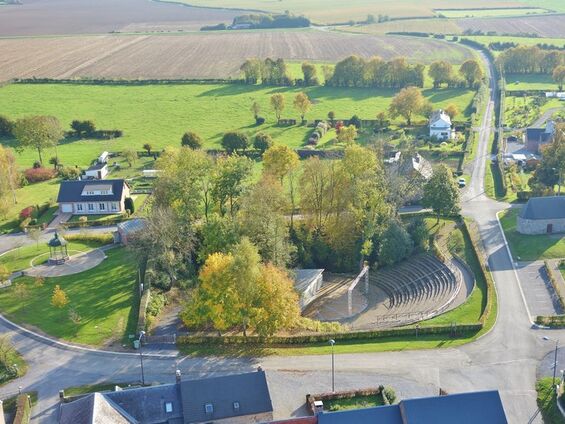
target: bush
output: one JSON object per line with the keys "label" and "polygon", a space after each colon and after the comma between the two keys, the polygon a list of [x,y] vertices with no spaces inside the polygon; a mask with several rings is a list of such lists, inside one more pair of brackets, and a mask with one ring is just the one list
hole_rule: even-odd
{"label": "bush", "polygon": [[249,140],[246,134],[239,132],[229,132],[224,134],[221,143],[223,148],[230,154],[238,150],[243,150],[243,151],[247,149],[249,145]]}
{"label": "bush", "polygon": [[72,120],[71,127],[74,131],[78,137],[89,136],[94,134],[96,130],[94,122],[88,120],[84,121]]}
{"label": "bush", "polygon": [[40,167],[38,168],[32,168],[25,170],[24,174],[26,179],[30,183],[35,183],[49,180],[55,177],[56,173],[55,169],[45,168]]}
{"label": "bush", "polygon": [[273,145],[273,141],[270,135],[263,133],[258,133],[255,137],[253,143],[254,148],[260,151],[262,155],[268,148],[269,148]]}
{"label": "bush", "polygon": [[8,119],[7,117],[0,115],[0,137],[7,137],[12,136],[13,122]]}
{"label": "bush", "polygon": [[361,127],[361,122],[360,118],[356,115],[353,115],[349,121],[349,125],[353,125],[358,129],[362,128]]}
{"label": "bush", "polygon": [[124,205],[126,210],[129,211],[130,214],[133,214],[135,211],[135,205],[133,199],[130,197],[126,197],[124,201]]}
{"label": "bush", "polygon": [[388,386],[384,388],[382,392],[383,397],[384,399],[385,397],[389,404],[394,404],[396,400],[396,394],[393,388],[392,388]]}
{"label": "bush", "polygon": [[81,169],[80,168],[72,167],[62,167],[58,172],[58,176],[64,180],[76,180],[80,177],[81,173]]}
{"label": "bush", "polygon": [[164,294],[156,292],[151,293],[150,300],[147,309],[147,315],[155,317],[158,316],[161,311],[166,304],[166,298]]}
{"label": "bush", "polygon": [[20,221],[22,221],[28,218],[31,218],[35,210],[35,207],[31,206],[29,206],[21,210],[19,215]]}
{"label": "bush", "polygon": [[20,222],[19,226],[22,231],[26,229],[31,223],[31,218],[29,217],[27,218],[26,218]]}
{"label": "bush", "polygon": [[203,142],[202,138],[197,134],[193,132],[187,132],[182,136],[181,141],[181,145],[184,146],[188,147],[194,150],[202,148]]}
{"label": "bush", "polygon": [[65,238],[69,243],[74,241],[79,242],[89,242],[98,243],[104,245],[113,243],[113,235],[110,233],[86,233],[82,234],[81,233],[77,234],[66,234]]}
{"label": "bush", "polygon": [[256,124],[257,126],[261,125],[265,123],[265,118],[258,116],[256,119]]}

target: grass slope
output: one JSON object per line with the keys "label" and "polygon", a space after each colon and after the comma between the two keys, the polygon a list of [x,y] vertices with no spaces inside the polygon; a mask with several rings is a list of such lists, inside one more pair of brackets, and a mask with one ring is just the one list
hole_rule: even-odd
{"label": "grass slope", "polygon": [[[37,328],[51,336],[86,345],[101,346],[113,341],[127,340],[127,334],[134,334],[137,321],[138,299],[135,283],[136,270],[134,261],[123,247],[106,251],[108,258],[95,268],[78,274],[55,278],[47,278],[42,287],[35,287],[33,278],[23,277],[15,281],[28,285],[30,294],[28,299],[21,301],[14,296],[14,285],[0,292],[0,312],[18,323]],[[50,301],[55,285],[59,285],[66,293],[70,301],[66,307],[59,309],[51,305]],[[76,324],[69,319],[69,308],[76,310],[81,317],[80,323]]]}
{"label": "grass slope", "polygon": [[[156,150],[172,145],[179,145],[182,134],[188,130],[196,131],[205,138],[205,147],[219,147],[223,132],[237,130],[253,135],[259,131],[270,133],[276,141],[294,147],[299,147],[305,144],[312,129],[304,126],[278,127],[275,123],[275,118],[270,106],[270,96],[275,93],[284,93],[287,106],[283,114],[284,118],[299,118],[292,105],[295,94],[305,90],[314,104],[306,119],[326,119],[328,111],[333,110],[338,118],[347,119],[354,114],[366,119],[373,119],[378,112],[386,110],[397,90],[316,87],[302,88],[285,88],[238,85],[153,85],[130,87],[125,86],[69,85],[54,84],[46,85],[25,85],[15,84],[0,88],[0,109],[2,113],[12,118],[36,114],[47,114],[57,116],[65,127],[74,119],[92,119],[99,128],[110,129],[116,128],[125,131],[122,138],[111,140],[80,140],[67,142],[58,146],[58,154],[64,164],[86,166],[104,150],[118,151],[126,147],[132,147],[141,150],[143,143],[150,142]],[[424,95],[438,108],[453,103],[468,114],[474,91],[460,89],[435,89],[424,89]],[[260,102],[262,115],[267,119],[267,123],[256,128],[250,107],[253,101]],[[28,149],[18,156],[19,164],[29,167],[37,157],[37,152]],[[52,149],[44,153],[45,159],[55,154]],[[14,141],[4,140],[3,144],[14,145]]]}
{"label": "grass slope", "polygon": [[553,379],[550,377],[540,379],[536,382],[537,400],[537,404],[541,412],[544,424],[561,424],[565,423],[565,420],[561,414],[556,403],[556,396],[554,388],[552,387],[553,383]]}
{"label": "grass slope", "polygon": [[516,229],[519,210],[513,209],[505,211],[500,214],[500,221],[507,239],[511,251],[514,258],[525,261],[529,261],[546,259],[565,258],[565,236],[559,234],[547,235],[525,235],[518,233]]}

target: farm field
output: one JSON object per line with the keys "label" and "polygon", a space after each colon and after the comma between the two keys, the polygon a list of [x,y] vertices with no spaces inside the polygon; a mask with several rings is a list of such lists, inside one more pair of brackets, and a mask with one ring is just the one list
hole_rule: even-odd
{"label": "farm field", "polygon": [[[33,278],[21,277],[14,283],[24,283],[28,288],[29,296],[22,301],[14,295],[15,284],[0,292],[0,311],[17,323],[30,325],[52,336],[82,344],[97,346],[105,346],[112,342],[119,342],[127,340],[127,334],[134,334],[137,321],[137,299],[135,283],[136,275],[135,262],[125,248],[117,248],[106,251],[107,259],[93,269],[77,274],[55,278],[46,278],[42,287],[37,287]],[[63,308],[55,308],[50,301],[55,284],[66,292],[69,299],[68,305]],[[69,308],[74,309],[82,319],[76,324],[69,317]]]}
{"label": "farm field", "polygon": [[458,8],[448,9],[436,9],[435,12],[447,18],[453,18],[476,17],[478,18],[493,17],[524,16],[524,15],[541,14],[548,13],[549,10],[541,8],[525,8],[493,8],[479,9],[475,8],[471,9]]}
{"label": "farm field", "polygon": [[[540,37],[556,38],[565,37],[565,18],[561,15],[550,14],[546,15],[536,15],[519,17],[491,18],[463,18],[457,20],[457,24],[462,31],[469,30],[475,31],[479,30],[485,33],[493,31],[499,34],[519,34],[521,33],[536,34]],[[565,11],[565,2],[563,2],[560,9],[561,12]]]}
{"label": "farm field", "polygon": [[335,62],[353,54],[368,57],[377,55],[385,59],[404,56],[415,62],[429,63],[438,59],[446,59],[454,63],[461,63],[472,56],[472,52],[463,46],[434,40],[389,36],[375,36],[313,30],[296,30],[292,31],[261,31],[238,33],[235,37],[232,32],[198,33],[172,36],[140,35],[121,35],[0,39],[0,81],[18,77],[23,78],[39,77],[60,78],[92,77],[121,78],[223,78],[239,76],[239,69],[244,60],[251,57],[280,57],[290,60],[312,60],[326,62]]}
{"label": "farm field", "polygon": [[[271,134],[276,141],[296,148],[304,145],[312,129],[301,125],[285,127],[277,126],[270,105],[270,96],[274,93],[284,93],[287,106],[283,114],[283,118],[299,118],[292,105],[293,97],[300,91],[306,92],[314,103],[312,109],[307,115],[307,119],[325,119],[329,111],[333,110],[338,118],[347,119],[356,113],[361,119],[373,119],[378,112],[386,110],[397,90],[387,89],[365,89],[320,87],[290,88],[236,85],[189,84],[183,85],[107,86],[63,84],[14,84],[0,88],[0,110],[9,117],[15,118],[30,114],[50,114],[58,117],[64,126],[69,125],[73,119],[92,119],[99,128],[124,130],[124,137],[112,140],[78,140],[59,145],[58,154],[64,164],[86,166],[103,151],[118,151],[126,147],[141,148],[144,143],[151,143],[155,150],[171,145],[179,145],[182,134],[190,129],[198,132],[205,140],[205,148],[218,147],[224,131],[237,130],[253,135],[260,130]],[[424,95],[437,107],[444,107],[451,103],[458,105],[460,111],[469,113],[468,107],[474,95],[474,91],[462,89],[429,89],[424,89]],[[261,105],[261,114],[268,121],[263,125],[256,128],[250,106],[254,100]],[[36,151],[28,150],[17,156],[21,166],[29,167],[37,157]],[[53,152],[47,150],[43,156],[49,158]],[[7,140],[5,144],[12,145],[12,141]]]}
{"label": "farm field", "polygon": [[426,19],[409,19],[395,20],[366,25],[345,26],[335,27],[336,30],[348,32],[354,32],[372,34],[385,34],[389,32],[423,32],[430,33],[453,34],[458,34],[462,32],[461,28],[457,24],[457,20],[440,18],[428,18]]}
{"label": "farm field", "polygon": [[156,31],[163,30],[177,31],[182,30],[198,30],[201,26],[224,21],[229,21],[242,12],[227,10],[189,7],[170,3],[158,3],[153,1],[135,0],[98,0],[94,1],[84,0],[26,0],[20,5],[7,5],[0,9],[0,36],[16,36],[74,34],[93,34],[127,30],[131,26],[138,26],[146,30]]}

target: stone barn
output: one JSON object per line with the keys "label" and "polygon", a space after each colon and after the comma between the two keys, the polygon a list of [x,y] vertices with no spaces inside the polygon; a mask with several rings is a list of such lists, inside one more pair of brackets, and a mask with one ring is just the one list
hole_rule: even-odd
{"label": "stone barn", "polygon": [[517,231],[522,234],[531,235],[561,233],[565,233],[565,197],[552,196],[550,197],[541,197],[531,198],[528,202],[522,209],[519,214],[517,220]]}

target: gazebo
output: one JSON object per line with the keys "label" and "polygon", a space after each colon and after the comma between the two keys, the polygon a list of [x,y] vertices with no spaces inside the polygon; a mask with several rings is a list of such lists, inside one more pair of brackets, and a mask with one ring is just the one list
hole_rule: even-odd
{"label": "gazebo", "polygon": [[49,249],[49,259],[48,261],[49,265],[60,265],[66,262],[69,258],[67,248],[67,242],[61,235],[60,237],[56,231],[53,237],[48,243]]}

